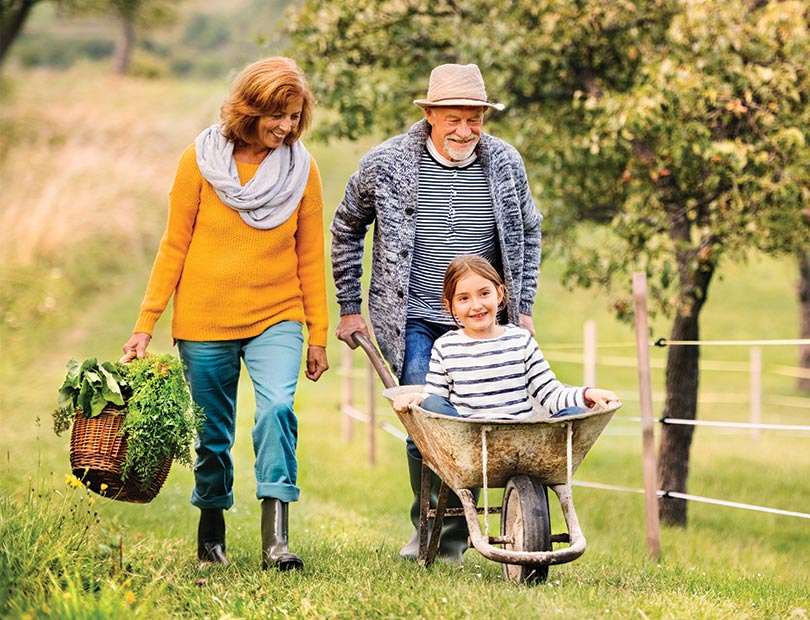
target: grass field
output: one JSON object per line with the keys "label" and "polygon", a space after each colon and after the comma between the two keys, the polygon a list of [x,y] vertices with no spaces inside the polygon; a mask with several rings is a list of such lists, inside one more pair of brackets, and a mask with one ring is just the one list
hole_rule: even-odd
{"label": "grass field", "polygon": [[[192,472],[176,465],[159,496],[149,505],[130,505],[100,498],[66,484],[68,438],[53,435],[49,417],[69,357],[116,359],[134,321],[164,217],[165,199],[179,151],[213,118],[226,87],[222,84],[113,80],[92,67],[79,67],[66,74],[41,72],[15,76],[0,116],[9,145],[0,164],[3,276],[0,379],[0,618],[349,618],[772,619],[798,620],[810,617],[810,529],[809,520],[704,504],[690,504],[688,529],[663,529],[661,558],[655,563],[646,557],[642,495],[576,486],[575,502],[589,550],[577,561],[550,569],[548,583],[532,588],[503,582],[499,566],[470,550],[463,566],[439,564],[427,569],[399,560],[396,551],[409,534],[407,481],[402,442],[379,431],[376,465],[368,465],[365,427],[358,425],[349,444],[343,441],[339,411],[341,347],[333,340],[328,348],[332,369],[317,385],[302,379],[298,394],[301,501],[291,507],[291,545],[307,562],[302,573],[282,574],[260,571],[259,504],[255,499],[250,432],[253,399],[248,381],[243,381],[236,448],[236,505],[227,513],[229,567],[200,569],[195,560],[196,510],[188,502]],[[638,415],[636,368],[626,360],[634,357],[632,330],[608,317],[605,300],[596,292],[563,290],[555,263],[546,262],[536,309],[537,337],[562,381],[581,384],[581,365],[560,359],[580,345],[584,320],[597,322],[601,350],[597,383],[617,390],[626,402],[578,470],[576,480],[641,488],[640,431],[632,418]],[[694,438],[689,493],[810,514],[808,433],[763,432],[757,441],[746,431],[700,428]],[[713,285],[702,323],[703,339],[793,338],[798,328],[793,266],[789,261],[752,257],[750,264],[723,268],[724,278]],[[774,371],[795,364],[794,347],[764,349],[765,423],[808,424],[808,409],[780,404],[798,396],[792,378]],[[744,372],[703,370],[701,419],[747,420],[748,378]],[[366,144],[310,145],[322,169],[328,208],[333,207]],[[703,347],[703,360],[747,362],[748,348]],[[151,349],[172,351],[167,316],[160,321]],[[654,371],[657,396],[663,385],[661,369]],[[661,364],[667,351],[654,348],[653,361]],[[667,335],[664,323],[654,325],[655,337]],[[551,518],[558,532],[562,519],[555,507]],[[380,401],[380,414],[398,424]]]}

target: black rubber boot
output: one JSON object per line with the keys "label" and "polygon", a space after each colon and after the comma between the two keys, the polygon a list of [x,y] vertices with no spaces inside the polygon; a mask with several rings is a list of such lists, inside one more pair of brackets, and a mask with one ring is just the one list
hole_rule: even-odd
{"label": "black rubber boot", "polygon": [[201,509],[198,531],[198,560],[203,563],[210,563],[228,565],[226,556],[225,525],[223,509]]}
{"label": "black rubber boot", "polygon": [[[437,557],[445,562],[459,563],[463,562],[463,554],[468,547],[469,532],[465,517],[447,517],[443,520]],[[414,561],[418,560],[419,540],[418,525],[419,527],[420,492],[422,465],[422,460],[407,452],[410,485],[413,493],[413,500],[410,511],[410,516],[414,529],[408,541],[401,549],[399,553],[402,558]],[[431,482],[430,505],[434,509],[437,502],[441,480],[433,473]],[[455,493],[451,491],[448,497],[447,508],[460,508],[462,505]],[[478,499],[479,489],[472,489],[474,497]],[[428,527],[432,527],[432,519]]]}
{"label": "black rubber boot", "polygon": [[262,548],[262,569],[273,568],[283,571],[303,568],[304,564],[301,558],[288,550],[288,503],[274,498],[267,498],[262,501],[261,524]]}

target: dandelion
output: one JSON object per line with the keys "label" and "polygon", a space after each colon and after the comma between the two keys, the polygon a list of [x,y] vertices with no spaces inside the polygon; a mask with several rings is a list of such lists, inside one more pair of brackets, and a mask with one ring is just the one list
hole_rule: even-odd
{"label": "dandelion", "polygon": [[84,485],[82,483],[75,475],[71,474],[65,474],[65,481],[68,486],[74,488],[78,488]]}
{"label": "dandelion", "polygon": [[124,594],[124,598],[127,603],[131,605],[135,603],[136,599],[136,595],[131,590],[127,590]]}

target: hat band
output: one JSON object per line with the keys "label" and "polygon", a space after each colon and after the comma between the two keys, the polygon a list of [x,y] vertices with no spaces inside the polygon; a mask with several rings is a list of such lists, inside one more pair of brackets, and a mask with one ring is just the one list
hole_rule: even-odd
{"label": "hat band", "polygon": [[481,99],[463,96],[455,96],[451,97],[447,97],[433,100],[427,100],[426,103],[438,103],[444,101],[453,101],[457,100],[472,101],[477,101],[483,104],[489,104],[489,102]]}

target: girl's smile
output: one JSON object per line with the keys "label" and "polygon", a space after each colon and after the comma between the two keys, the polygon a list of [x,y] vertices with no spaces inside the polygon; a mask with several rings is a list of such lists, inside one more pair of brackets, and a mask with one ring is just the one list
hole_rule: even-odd
{"label": "girl's smile", "polygon": [[450,312],[456,315],[463,326],[464,333],[470,337],[482,339],[496,337],[501,331],[497,323],[497,313],[504,296],[503,286],[498,286],[488,279],[474,272],[470,271],[458,280],[449,309]]}

